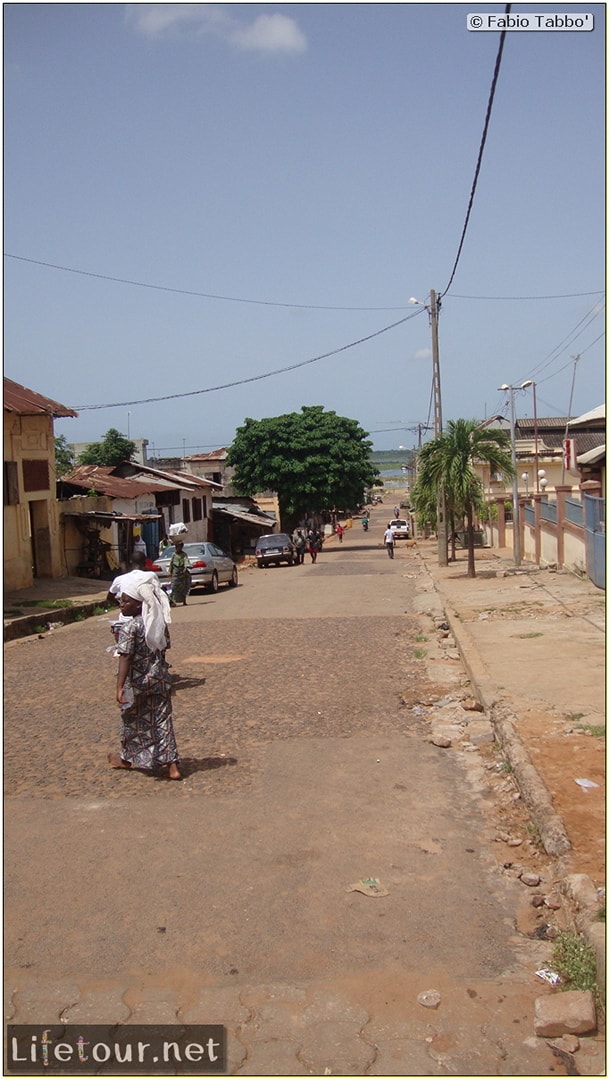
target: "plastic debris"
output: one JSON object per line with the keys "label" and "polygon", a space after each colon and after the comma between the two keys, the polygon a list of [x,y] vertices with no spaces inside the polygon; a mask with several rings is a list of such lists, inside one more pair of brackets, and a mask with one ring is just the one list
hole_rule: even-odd
{"label": "plastic debris", "polygon": [[575,781],[582,789],[586,791],[586,790],[600,787],[597,783],[590,780],[581,778],[582,779],[576,779]]}
{"label": "plastic debris", "polygon": [[377,878],[369,877],[371,878],[361,879],[357,882],[347,887],[346,891],[358,891],[365,895],[374,897],[381,896],[385,896],[389,895],[388,890],[383,886]]}
{"label": "plastic debris", "polygon": [[417,999],[418,1003],[427,1008],[431,1008],[436,1009],[439,1005],[441,1001],[441,995],[437,990],[431,989],[417,994]]}
{"label": "plastic debris", "polygon": [[535,971],[536,976],[545,981],[551,986],[555,986],[561,983],[561,978],[559,974],[545,968]]}

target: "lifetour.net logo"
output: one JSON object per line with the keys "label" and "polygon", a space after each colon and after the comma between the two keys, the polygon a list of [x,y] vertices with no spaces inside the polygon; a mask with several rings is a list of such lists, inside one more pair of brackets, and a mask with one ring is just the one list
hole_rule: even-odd
{"label": "lifetour.net logo", "polygon": [[73,1075],[92,1076],[101,1072],[122,1075],[193,1075],[220,1074],[226,1072],[226,1028],[222,1025],[138,1025],[68,1025],[8,1025],[6,1044],[6,1075]]}

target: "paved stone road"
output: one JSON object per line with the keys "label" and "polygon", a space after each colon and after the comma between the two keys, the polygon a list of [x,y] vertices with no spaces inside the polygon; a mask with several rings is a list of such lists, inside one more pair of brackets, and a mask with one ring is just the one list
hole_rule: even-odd
{"label": "paved stone road", "polygon": [[[246,572],[239,589],[209,597],[201,594],[173,615],[171,659],[176,676],[175,723],[186,779],[180,784],[109,770],[104,759],[118,732],[108,620],[95,619],[5,648],[6,739],[5,946],[8,1018],[14,1022],[223,1023],[229,1028],[229,1071],[243,1075],[351,1074],[356,1075],[545,1075],[558,1070],[547,1044],[532,1037],[533,1000],[542,990],[533,973],[548,957],[548,943],[529,941],[515,931],[515,916],[524,887],[501,873],[490,842],[488,794],[483,767],[467,755],[445,755],[424,739],[411,710],[401,707],[403,689],[426,675],[414,660],[421,631],[414,603],[422,572],[405,557],[389,562],[374,535],[348,535],[341,548],[328,547],[316,565]],[[347,887],[370,875],[379,878],[389,893],[372,899]],[[433,987],[442,993],[439,1009],[425,1009],[416,994]],[[581,1061],[599,1064],[593,1041]]]}

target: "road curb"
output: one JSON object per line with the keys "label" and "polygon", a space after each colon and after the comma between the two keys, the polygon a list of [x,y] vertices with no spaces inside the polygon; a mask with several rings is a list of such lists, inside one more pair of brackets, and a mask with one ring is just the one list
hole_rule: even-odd
{"label": "road curb", "polygon": [[[99,612],[100,608],[104,606],[104,600],[98,600],[81,603],[74,603],[69,607],[52,607],[46,608],[42,607],[34,614],[5,621],[3,641],[5,643],[37,634],[47,633],[52,624],[63,626],[90,617]],[[42,626],[45,630],[39,630]]]}
{"label": "road curb", "polygon": [[443,597],[433,577],[432,579],[435,589],[441,601],[447,622],[472,686],[473,694],[489,714],[496,740],[501,747],[509,764],[522,797],[540,834],[542,843],[547,854],[557,857],[565,854],[572,848],[562,818],[555,812],[550,794],[519,737],[516,728],[517,719],[499,695],[469,633],[455,612]]}

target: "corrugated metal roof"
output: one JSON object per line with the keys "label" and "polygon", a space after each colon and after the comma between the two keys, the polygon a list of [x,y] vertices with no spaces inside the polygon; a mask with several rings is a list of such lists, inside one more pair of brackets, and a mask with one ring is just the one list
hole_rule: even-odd
{"label": "corrugated metal roof", "polygon": [[226,456],[228,451],[226,447],[223,447],[216,450],[206,453],[197,454],[189,456],[184,460],[197,462],[204,461],[215,461],[224,459]]}
{"label": "corrugated metal roof", "polygon": [[225,504],[219,505],[213,503],[213,513],[217,512],[225,516],[229,516],[266,529],[271,530],[276,523],[276,518],[269,515],[250,513],[242,506],[234,504]]}
{"label": "corrugated metal roof", "polygon": [[194,488],[221,489],[222,485],[204,478],[198,477],[192,474],[168,469],[161,470],[147,465],[139,467],[134,464],[134,468],[138,469],[138,475],[156,477],[165,481],[169,481],[173,486],[180,487],[185,489]]}
{"label": "corrugated metal roof", "polygon": [[515,423],[515,428],[517,436],[521,433],[533,433],[536,427],[539,433],[544,432],[556,431],[560,433],[565,431],[569,418],[565,417],[550,418],[540,417],[535,422],[533,418],[518,418]]}
{"label": "corrugated metal roof", "polygon": [[584,453],[577,455],[577,461],[579,465],[590,465],[598,463],[605,459],[606,450],[605,443]]}
{"label": "corrugated metal roof", "polygon": [[605,421],[605,404],[600,406],[570,421],[570,426],[575,426],[579,425],[592,424],[598,425],[601,421]]}
{"label": "corrugated metal roof", "polygon": [[72,409],[19,384],[4,376],[4,407],[6,411],[22,415],[50,415],[56,417],[77,417],[78,413]]}
{"label": "corrugated metal roof", "polygon": [[78,511],[62,510],[62,516],[67,517],[75,517],[88,520],[99,520],[106,523],[114,522],[129,521],[145,522],[152,520],[158,520],[162,517],[159,513],[137,514],[124,514],[100,511]]}
{"label": "corrugated metal roof", "polygon": [[112,467],[89,465],[79,465],[68,474],[60,479],[60,483],[74,486],[86,491],[93,490],[113,498],[133,499],[142,494],[158,492],[167,490],[168,484],[145,477],[122,478],[114,476]]}

